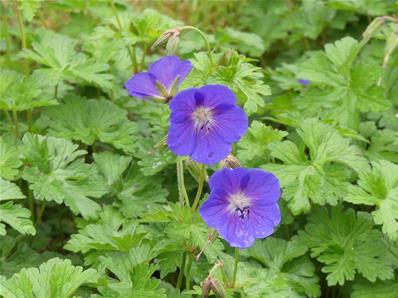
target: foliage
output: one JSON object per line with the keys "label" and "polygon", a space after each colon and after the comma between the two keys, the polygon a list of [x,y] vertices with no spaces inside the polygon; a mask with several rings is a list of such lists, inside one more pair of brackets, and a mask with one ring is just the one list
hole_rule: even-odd
{"label": "foliage", "polygon": [[[202,297],[208,289],[211,298],[222,293],[227,297],[311,297],[396,298],[398,290],[398,82],[397,2],[392,0],[264,1],[226,1],[221,5],[216,1],[45,1],[18,0],[1,2],[0,73],[0,297]],[[263,168],[278,176],[282,191],[281,201],[282,222],[273,235],[240,252],[236,285],[232,283],[234,267],[233,251],[201,218],[197,211],[187,205],[181,186],[183,182],[191,207],[198,190],[202,168],[185,157],[175,157],[166,146],[170,112],[168,105],[153,101],[144,101],[128,96],[123,84],[134,74],[141,71],[174,48],[181,59],[190,59],[193,68],[179,90],[211,84],[224,84],[234,91],[239,104],[249,116],[249,130],[231,151],[244,168]],[[200,204],[207,198],[209,177],[220,165],[206,168]],[[166,44],[151,48],[160,36]],[[167,30],[180,29],[171,39]]]}

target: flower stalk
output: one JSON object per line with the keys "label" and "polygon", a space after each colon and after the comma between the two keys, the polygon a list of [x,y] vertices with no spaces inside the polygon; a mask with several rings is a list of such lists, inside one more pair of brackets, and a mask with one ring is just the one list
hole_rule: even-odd
{"label": "flower stalk", "polygon": [[181,262],[180,269],[177,279],[176,288],[179,289],[181,288],[184,272],[185,268],[186,260],[187,257],[186,252],[184,252],[182,258]]}
{"label": "flower stalk", "polygon": [[14,109],[12,114],[13,114],[15,129],[15,134],[18,139],[20,138],[20,135],[19,122],[17,113]]}
{"label": "flower stalk", "polygon": [[210,61],[212,67],[214,65],[213,61],[212,52],[209,41],[208,40],[205,34],[199,29],[193,26],[186,25],[188,26],[183,26],[178,28],[179,31],[181,32],[185,30],[193,30],[199,33],[204,41],[207,49]]}
{"label": "flower stalk", "polygon": [[179,198],[180,205],[183,205],[185,200],[185,204],[189,207],[190,205],[189,200],[185,186],[184,177],[184,173],[183,162],[181,158],[177,158],[177,182],[178,186]]}
{"label": "flower stalk", "polygon": [[234,268],[232,282],[232,288],[234,288],[236,284],[237,273],[238,269],[239,255],[239,249],[237,248],[235,248],[234,263]]}
{"label": "flower stalk", "polygon": [[[136,56],[135,47],[133,47],[133,52],[131,49],[127,44],[126,47],[132,64],[132,68],[134,73],[137,73],[138,71],[137,64],[137,60]],[[118,27],[120,33],[122,33],[122,27],[121,22],[119,17],[113,0],[110,0],[111,7],[117,23]]]}
{"label": "flower stalk", "polygon": [[185,289],[188,290],[189,290],[191,286],[190,287],[191,279],[191,271],[193,259],[193,257],[191,254],[188,258],[188,260],[185,279]]}
{"label": "flower stalk", "polygon": [[21,41],[21,45],[22,49],[26,48],[27,47],[26,38],[25,28],[23,19],[21,13],[20,9],[19,9],[17,0],[14,0],[15,10],[17,16],[19,28]]}
{"label": "flower stalk", "polygon": [[192,211],[196,210],[197,207],[199,203],[202,193],[205,179],[206,175],[206,167],[202,163],[201,168],[199,182],[197,192],[195,197],[194,202],[192,206]]}

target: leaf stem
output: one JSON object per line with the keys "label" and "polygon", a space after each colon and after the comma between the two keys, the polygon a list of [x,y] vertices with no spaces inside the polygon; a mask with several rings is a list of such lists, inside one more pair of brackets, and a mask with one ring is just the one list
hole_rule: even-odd
{"label": "leaf stem", "polygon": [[58,95],[58,85],[57,83],[54,87],[54,98],[57,99]]}
{"label": "leaf stem", "polygon": [[145,60],[147,49],[147,45],[145,42],[143,48],[143,53],[141,59],[139,70],[142,70],[144,66]]}
{"label": "leaf stem", "polygon": [[211,49],[210,44],[205,34],[199,29],[193,26],[192,26],[186,25],[188,26],[183,26],[178,28],[181,33],[184,30],[193,30],[199,33],[204,41],[207,49],[209,58],[210,60],[211,66],[213,66],[213,62],[212,53]]}
{"label": "leaf stem", "polygon": [[[138,72],[137,69],[137,62],[135,50],[135,47],[133,47],[133,52],[131,49],[127,44],[126,46],[132,65],[132,69],[134,73]],[[122,27],[121,22],[119,17],[113,0],[108,1],[110,2],[113,13],[116,19],[117,24],[119,28],[118,27],[120,34],[122,31]]]}
{"label": "leaf stem", "polygon": [[181,262],[180,269],[177,280],[176,288],[179,289],[181,288],[183,276],[184,275],[184,271],[186,262],[186,252],[184,252],[182,258]]}
{"label": "leaf stem", "polygon": [[[13,126],[14,128],[14,124],[13,120],[12,120],[10,115],[7,110],[4,110],[4,114],[5,114],[7,119],[9,122],[12,128]],[[16,130],[15,133],[15,134],[17,138]]]}
{"label": "leaf stem", "polygon": [[197,207],[199,203],[202,193],[205,179],[206,175],[206,170],[205,165],[202,164],[200,174],[198,187],[194,202],[192,206],[192,211],[194,211]]}
{"label": "leaf stem", "polygon": [[34,203],[33,194],[31,188],[30,190],[28,185],[27,184],[28,191],[27,189],[28,193],[28,197],[27,195],[29,209],[31,212],[32,223],[33,222],[35,222],[35,212]]}
{"label": "leaf stem", "polygon": [[32,109],[28,109],[26,112],[26,116],[28,128],[28,131],[31,132],[32,130],[32,111],[33,113]]}
{"label": "leaf stem", "polygon": [[233,277],[232,282],[232,288],[234,288],[236,284],[236,280],[238,267],[239,257],[239,249],[237,248],[235,248],[234,265]]}
{"label": "leaf stem", "polygon": [[185,289],[188,290],[190,289],[191,277],[191,269],[193,260],[193,256],[191,254],[188,258],[188,260],[185,279]]}
{"label": "leaf stem", "polygon": [[21,41],[21,45],[22,49],[26,48],[27,47],[26,40],[25,28],[23,20],[21,13],[19,9],[17,0],[14,0],[15,9],[17,16],[19,28]]}
{"label": "leaf stem", "polygon": [[42,216],[44,212],[46,206],[46,202],[43,200],[40,205],[40,206],[36,219],[36,225],[40,224],[42,220]]}
{"label": "leaf stem", "polygon": [[190,205],[189,200],[185,186],[184,177],[184,173],[183,162],[181,158],[177,158],[177,179],[179,195],[179,199],[180,205],[183,205],[185,200],[185,204],[189,207]]}
{"label": "leaf stem", "polygon": [[12,114],[13,114],[15,129],[15,134],[18,139],[20,138],[20,135],[19,122],[17,113],[14,109]]}

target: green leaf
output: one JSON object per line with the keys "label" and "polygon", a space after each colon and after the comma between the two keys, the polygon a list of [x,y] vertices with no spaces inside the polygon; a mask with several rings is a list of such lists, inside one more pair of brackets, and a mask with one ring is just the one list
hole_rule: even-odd
{"label": "green leaf", "polygon": [[18,187],[18,186],[13,183],[8,181],[1,178],[0,179],[0,201],[6,200],[10,200],[21,199],[25,198],[25,194],[24,196],[21,191]]}
{"label": "green leaf", "polygon": [[264,53],[265,49],[264,42],[257,34],[239,31],[230,27],[228,28],[224,28],[217,33],[217,41],[224,44],[225,47],[229,47],[237,49],[239,52],[247,54],[252,57],[260,57]]}
{"label": "green leaf", "polygon": [[350,187],[348,194],[345,198],[346,201],[356,204],[363,204],[376,206],[376,210],[372,212],[375,223],[382,225],[382,231],[393,240],[398,240],[398,165],[392,163],[384,160],[372,162],[372,172],[361,174],[358,182],[358,186],[354,186]]}
{"label": "green leaf", "polygon": [[18,5],[22,11],[22,13],[25,19],[29,22],[31,22],[36,14],[41,5],[43,1],[44,0],[18,0]]}
{"label": "green leaf", "polygon": [[0,237],[1,257],[2,261],[0,265],[0,275],[3,275],[9,278],[14,274],[18,272],[24,268],[31,267],[37,267],[46,260],[47,253],[45,257],[29,247],[27,243],[21,241],[18,243],[16,242],[20,239],[6,236]]}
{"label": "green leaf", "polygon": [[[257,287],[256,291],[262,292],[262,296],[271,295],[272,290],[280,291],[282,288],[291,292],[300,297],[319,297],[321,293],[320,291],[319,280],[315,273],[315,268],[309,259],[305,254],[308,249],[305,245],[299,243],[298,239],[287,241],[271,237],[263,241],[258,241],[250,248],[244,251],[244,255],[248,256],[256,260],[269,269],[269,274],[272,278],[261,283]],[[262,291],[259,290],[263,287]]]}
{"label": "green leaf", "polygon": [[354,284],[352,293],[351,298],[396,298],[398,291],[398,280],[392,280],[394,281],[380,282],[372,283],[368,282],[356,283]]}
{"label": "green leaf", "polygon": [[65,104],[61,105],[54,109],[48,109],[42,114],[49,127],[49,134],[60,137],[72,140],[79,140],[86,144],[91,145],[96,141],[112,144],[111,145],[126,152],[134,152],[135,146],[135,136],[138,130],[135,123],[131,122],[127,119],[127,111],[120,108],[111,102],[106,100],[88,100],[75,96],[70,96],[65,99]]}
{"label": "green leaf", "polygon": [[7,138],[0,135],[0,177],[7,179],[12,179],[16,177],[18,173],[18,169],[22,164],[20,157],[20,153],[19,149],[15,143],[13,142],[11,138]]}
{"label": "green leaf", "polygon": [[298,78],[303,78],[310,81],[310,85],[302,91],[301,95],[295,100],[297,108],[308,116],[313,116],[323,114],[323,118],[326,118],[336,122],[341,126],[357,129],[360,118],[360,112],[371,112],[388,110],[392,103],[386,97],[386,93],[384,88],[377,83],[382,73],[382,69],[379,62],[367,57],[367,59],[359,59],[355,64],[354,62],[361,48],[357,41],[348,36],[331,44],[326,44],[324,52],[316,52],[307,60],[301,63],[294,70]]}
{"label": "green leaf", "polygon": [[[165,291],[159,287],[161,281],[153,277],[153,275],[158,268],[158,266],[150,263],[151,261],[158,253],[157,249],[147,245],[143,245],[132,249],[127,253],[113,253],[101,258],[101,262],[102,274],[107,276],[108,280],[106,286],[100,286],[98,289],[103,296],[100,297],[127,297],[131,296],[136,297],[143,297],[166,298]],[[112,277],[107,275],[112,272]]]}
{"label": "green leaf", "polygon": [[206,226],[201,219],[198,213],[192,213],[190,208],[185,206],[173,205],[170,215],[170,219],[171,219],[165,228],[165,232],[167,236],[173,243],[179,251],[189,243],[193,246],[198,248],[198,251],[203,250],[205,255],[209,262],[214,262],[221,258],[224,254],[223,249],[223,245],[219,239],[215,239],[210,246],[209,243],[210,236],[214,238],[213,231]]}
{"label": "green leaf", "polygon": [[123,156],[119,155],[109,152],[103,152],[99,153],[95,153],[93,156],[96,164],[98,168],[100,174],[105,178],[108,185],[111,186],[118,182],[122,179],[123,172],[127,169],[132,159],[131,157]]}
{"label": "green leaf", "polygon": [[268,161],[269,156],[270,152],[267,145],[274,142],[281,141],[287,134],[287,132],[282,131],[275,129],[260,122],[255,119],[251,124],[247,132],[243,137],[238,143],[237,155],[240,161],[242,161],[245,165],[250,166],[257,166]]}
{"label": "green leaf", "polygon": [[[362,155],[360,149],[350,144],[349,140],[341,136],[338,130],[331,126],[323,123],[315,119],[309,119],[302,122],[297,132],[301,140],[299,146],[290,141],[277,142],[269,144],[268,147],[271,152],[271,156],[283,162],[283,164],[269,164],[262,166],[266,169],[276,174],[280,180],[283,188],[283,198],[288,201],[288,205],[293,214],[298,214],[302,212],[308,212],[311,207],[311,201],[317,204],[323,205],[327,203],[335,206],[339,200],[345,196],[351,175],[352,175],[351,169],[358,173],[362,173],[368,170],[368,162]],[[308,148],[308,156],[305,152],[305,148]]]}
{"label": "green leaf", "polygon": [[[6,223],[19,232],[23,234],[28,234],[35,235],[36,231],[30,218],[31,214],[29,210],[25,208],[18,204],[14,204],[14,203],[10,201],[0,205],[0,235],[6,235],[6,231],[5,226],[2,222]],[[25,198],[25,197],[20,190],[16,185],[6,180],[0,178],[0,201],[11,200],[19,200]]]}
{"label": "green leaf", "polygon": [[14,204],[10,201],[0,205],[1,222],[0,223],[0,235],[5,235],[6,233],[5,226],[2,222],[6,223],[19,232],[23,234],[28,234],[35,235],[36,231],[31,220],[31,214],[29,210],[25,208],[18,204]]}
{"label": "green leaf", "polygon": [[[229,62],[225,65],[211,66],[207,53],[196,53],[195,57],[192,61],[194,69],[189,76],[184,82],[181,88],[183,89],[188,87],[197,86],[201,86],[205,84],[223,84],[231,88],[238,97],[238,103],[242,104],[244,109],[249,115],[257,112],[258,109],[265,106],[265,102],[264,97],[270,95],[271,93],[269,86],[264,84],[263,79],[264,76],[262,70],[250,63],[250,60],[236,53],[232,53],[232,56]],[[219,58],[221,60],[221,54]]]}
{"label": "green leaf", "polygon": [[82,150],[78,150],[78,146],[64,139],[27,134],[23,137],[23,152],[26,165],[23,171],[22,177],[30,183],[29,187],[33,192],[36,199],[41,200],[54,201],[59,204],[64,203],[76,214],[81,214],[85,217],[94,217],[100,206],[90,198],[99,198],[107,192],[108,190],[103,180],[98,174],[97,170],[94,164],[85,164],[83,156],[86,152]]}
{"label": "green leaf", "polygon": [[47,81],[51,83],[54,87],[63,81],[69,81],[77,83],[97,86],[104,89],[112,89],[111,81],[113,76],[105,72],[110,67],[106,64],[100,63],[92,59],[88,58],[86,54],[76,51],[77,42],[70,37],[49,31],[39,31],[40,41],[32,43],[32,49],[23,49],[19,56],[37,62],[43,66],[34,72],[41,77],[46,77]]}
{"label": "green leaf", "polygon": [[0,72],[0,110],[17,111],[22,111],[39,107],[57,105],[57,101],[43,92],[41,84],[38,78],[34,76],[24,76],[14,71],[3,69]]}
{"label": "green leaf", "polygon": [[381,241],[382,237],[381,232],[373,228],[373,223],[370,215],[364,212],[356,212],[351,209],[343,210],[340,205],[331,209],[323,208],[311,214],[308,219],[309,223],[305,226],[305,230],[299,232],[299,239],[306,245],[311,248],[311,257],[315,258],[324,265],[322,272],[326,273],[329,286],[338,284],[342,285],[347,281],[354,280],[356,273],[360,273],[364,277],[373,282],[378,278],[382,280],[391,279],[394,277],[392,263],[385,242]]}
{"label": "green leaf", "polygon": [[139,225],[131,221],[124,219],[122,215],[114,209],[107,207],[100,214],[101,220],[95,223],[89,224],[79,230],[79,234],[74,234],[64,248],[74,252],[80,252],[86,255],[86,261],[88,264],[97,263],[100,256],[107,252],[127,252],[133,247],[137,246],[141,243],[143,239],[148,237],[147,232]]}
{"label": "green leaf", "polygon": [[378,130],[374,122],[369,121],[361,123],[360,128],[360,133],[364,136],[369,140],[367,146],[365,153],[369,159],[374,161],[379,160],[388,160],[392,162],[398,163],[398,132],[388,129]]}
{"label": "green leaf", "polygon": [[94,282],[98,279],[98,274],[95,270],[89,269],[84,271],[82,267],[78,266],[73,266],[69,260],[62,260],[58,258],[54,258],[39,266],[39,268],[33,268],[23,269],[18,273],[14,275],[8,280],[1,280],[0,286],[1,292],[6,298],[23,297],[64,298],[70,298],[81,285]]}

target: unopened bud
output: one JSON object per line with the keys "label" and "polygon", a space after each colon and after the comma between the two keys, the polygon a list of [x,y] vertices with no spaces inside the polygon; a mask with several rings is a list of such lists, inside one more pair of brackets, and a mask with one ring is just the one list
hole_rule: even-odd
{"label": "unopened bud", "polygon": [[234,55],[234,51],[230,49],[223,53],[224,54],[220,57],[218,65],[227,66],[231,63],[232,58]]}
{"label": "unopened bud", "polygon": [[172,35],[169,39],[166,46],[167,54],[170,55],[174,54],[178,46],[180,38],[179,39],[179,34],[175,35]]}
{"label": "unopened bud", "polygon": [[[151,48],[152,50],[166,43],[166,42],[169,43],[170,39],[174,39],[173,43],[175,43],[177,39],[177,44],[178,42],[179,36],[180,34],[180,30],[176,28],[165,31],[164,33],[161,34],[161,35],[155,42],[152,46]],[[167,46],[168,47],[169,47],[168,43]]]}
{"label": "unopened bud", "polygon": [[232,155],[228,155],[225,159],[220,162],[220,167],[223,168],[232,168],[230,169],[239,168],[241,166],[240,162],[237,158]]}
{"label": "unopened bud", "polygon": [[398,46],[398,26],[397,24],[395,30],[391,33],[389,37],[387,38],[385,47],[384,52],[384,59],[383,66],[386,67],[388,63],[389,59],[393,52]]}
{"label": "unopened bud", "polygon": [[386,17],[382,16],[383,17],[378,17],[376,18],[371,22],[363,33],[362,35],[365,40],[367,41],[369,40],[379,32],[386,21],[387,20]]}
{"label": "unopened bud", "polygon": [[207,248],[211,246],[214,241],[217,237],[217,231],[211,228],[209,230],[208,239],[206,244],[203,248],[195,258],[196,261],[198,262],[200,258],[206,250]]}
{"label": "unopened bud", "polygon": [[202,285],[202,297],[204,298],[208,298],[211,290],[217,296],[215,297],[224,298],[226,297],[226,293],[224,288],[221,282],[220,282],[216,279],[214,277],[208,276],[204,281]]}
{"label": "unopened bud", "polygon": [[163,137],[165,138],[162,138],[159,142],[154,145],[154,148],[158,149],[167,145],[167,136]]}
{"label": "unopened bud", "polygon": [[[189,159],[185,161],[186,166],[188,170],[191,175],[196,181],[198,184],[200,181],[203,169],[201,164],[197,163],[190,159]],[[208,176],[206,172],[205,175],[205,181],[208,181]]]}

